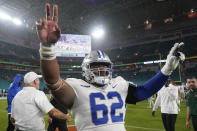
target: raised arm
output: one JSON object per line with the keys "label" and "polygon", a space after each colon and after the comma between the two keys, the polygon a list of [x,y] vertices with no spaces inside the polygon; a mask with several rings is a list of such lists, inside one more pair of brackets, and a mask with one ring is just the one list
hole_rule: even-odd
{"label": "raised arm", "polygon": [[59,66],[56,59],[55,43],[57,42],[61,35],[61,31],[58,25],[58,6],[54,4],[53,11],[53,17],[51,17],[51,13],[50,4],[46,3],[46,18],[42,18],[42,20],[36,22],[37,28],[37,33],[41,43],[40,44],[40,62],[42,74],[46,84],[48,88],[52,90],[52,93],[60,103],[64,105],[70,109],[74,101],[75,95],[75,94],[73,90],[65,81],[60,78]]}
{"label": "raised arm", "polygon": [[136,94],[137,102],[144,100],[150,97],[162,88],[167,81],[168,78],[171,74],[176,68],[178,65],[180,61],[184,61],[185,57],[185,56],[182,52],[178,52],[179,47],[183,45],[183,43],[175,43],[175,44],[170,51],[169,55],[167,57],[166,62],[164,66],[159,73],[158,73],[153,77],[142,85],[137,87],[136,90]]}

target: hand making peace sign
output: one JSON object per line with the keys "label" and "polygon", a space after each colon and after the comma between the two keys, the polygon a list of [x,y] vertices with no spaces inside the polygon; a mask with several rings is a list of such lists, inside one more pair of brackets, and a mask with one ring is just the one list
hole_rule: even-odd
{"label": "hand making peace sign", "polygon": [[58,26],[58,6],[56,5],[53,6],[53,17],[51,17],[51,10],[49,2],[48,4],[47,2],[45,6],[46,10],[46,18],[42,18],[42,20],[41,21],[37,21],[36,23],[37,27],[37,32],[41,43],[43,44],[56,43],[60,37],[61,35],[61,31],[59,27]]}

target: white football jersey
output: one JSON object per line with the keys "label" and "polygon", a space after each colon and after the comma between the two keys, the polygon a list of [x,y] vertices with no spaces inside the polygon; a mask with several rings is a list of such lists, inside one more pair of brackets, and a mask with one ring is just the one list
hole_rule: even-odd
{"label": "white football jersey", "polygon": [[111,84],[110,84],[104,88],[96,87],[94,85],[90,84],[85,81],[81,79],[70,78],[66,79],[66,81],[74,90],[76,94],[76,96],[73,107],[71,109],[72,114],[75,118],[75,124],[77,128],[78,131],[126,131],[125,127],[124,126],[124,119],[126,111],[125,103],[128,92],[128,89],[129,83],[121,77],[116,77],[111,80]]}

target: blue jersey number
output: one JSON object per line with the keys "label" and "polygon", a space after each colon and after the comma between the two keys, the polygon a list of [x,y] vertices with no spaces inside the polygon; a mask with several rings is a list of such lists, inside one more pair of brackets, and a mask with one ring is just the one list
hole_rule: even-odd
{"label": "blue jersey number", "polygon": [[[105,123],[107,123],[109,118],[108,117],[108,111],[109,113],[107,105],[103,104],[96,104],[95,98],[96,99],[105,100],[105,98],[103,94],[101,93],[91,93],[90,96],[91,113],[92,120],[95,125],[107,124]],[[113,103],[110,107],[111,110],[110,111],[111,118],[112,122],[122,122],[123,120],[123,113],[120,113],[120,114],[116,116],[115,113],[116,109],[121,109],[123,106],[123,102],[119,93],[117,92],[110,92],[107,94],[107,98],[109,99],[113,99],[115,97],[120,101],[117,103]],[[102,113],[103,113],[101,118],[98,118],[97,113],[98,111],[102,111]]]}

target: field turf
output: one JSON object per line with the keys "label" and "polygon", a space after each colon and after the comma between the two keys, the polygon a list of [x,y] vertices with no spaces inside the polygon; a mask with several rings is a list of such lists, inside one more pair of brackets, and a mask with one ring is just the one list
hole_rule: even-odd
{"label": "field turf", "polygon": [[[160,108],[157,109],[155,118],[154,116],[153,118],[151,115],[152,110],[147,108],[147,102],[145,99],[145,101],[137,103],[136,105],[127,105],[127,110],[125,118],[125,124],[127,131],[164,131],[161,118]],[[182,102],[181,103],[181,110],[178,115],[176,123],[175,128],[176,131],[193,131],[192,126],[193,125],[189,126],[192,128],[188,129],[185,126],[186,108],[185,101],[184,101]],[[0,99],[0,131],[6,131],[8,118],[7,119],[7,114],[6,110],[7,104],[6,99]],[[47,115],[44,115],[45,118],[46,128],[48,124],[47,121]],[[73,120],[67,125],[74,125],[74,117]],[[190,123],[192,123],[191,120]]]}

